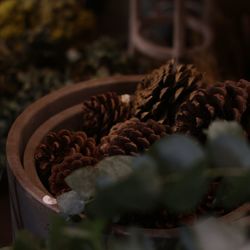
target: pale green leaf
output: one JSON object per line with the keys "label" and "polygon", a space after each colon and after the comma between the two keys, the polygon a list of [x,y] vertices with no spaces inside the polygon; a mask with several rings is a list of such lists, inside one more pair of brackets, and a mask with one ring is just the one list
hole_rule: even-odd
{"label": "pale green leaf", "polygon": [[57,200],[60,211],[64,214],[69,216],[74,215],[81,214],[79,213],[83,212],[85,204],[84,202],[78,194],[74,191],[70,191],[65,193],[64,193],[57,197]]}
{"label": "pale green leaf", "polygon": [[85,167],[75,171],[70,175],[65,178],[66,182],[73,190],[77,192],[84,201],[87,201],[93,197],[95,193],[96,188],[97,168],[89,167]]}
{"label": "pale green leaf", "polygon": [[184,135],[180,135],[176,134],[177,135],[172,135],[158,141],[151,149],[149,153],[155,160],[160,168],[160,171],[163,172],[173,171],[188,170],[198,164],[205,161],[205,154],[200,144],[192,138],[188,137]]}
{"label": "pale green leaf", "polygon": [[207,130],[205,131],[207,135],[208,140],[213,140],[222,135],[228,135],[243,138],[245,137],[245,135],[244,131],[240,125],[240,124],[235,121],[228,121],[222,120],[219,120],[212,122]]}
{"label": "pale green leaf", "polygon": [[97,186],[100,187],[109,185],[131,174],[132,170],[132,161],[135,157],[127,156],[115,156],[106,158],[100,162],[94,167],[85,167],[77,170],[70,175],[71,176],[66,177],[66,181],[69,186],[75,191],[86,201],[90,200],[95,194]]}
{"label": "pale green leaf", "polygon": [[231,167],[235,167],[250,168],[250,149],[246,141],[247,140],[241,139],[243,138],[227,135],[221,135],[212,140],[209,141],[207,146],[209,159],[211,163],[212,166],[217,167],[227,168]]}

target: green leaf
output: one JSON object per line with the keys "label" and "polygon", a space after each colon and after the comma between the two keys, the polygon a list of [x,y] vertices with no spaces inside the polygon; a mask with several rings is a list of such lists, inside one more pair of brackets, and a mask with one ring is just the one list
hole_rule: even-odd
{"label": "green leaf", "polygon": [[95,194],[96,190],[96,186],[102,186],[109,185],[131,174],[132,170],[132,161],[135,157],[127,156],[114,156],[106,158],[100,162],[94,167],[86,167],[75,171],[70,175],[66,179],[67,184],[82,197],[85,201],[89,201]]}
{"label": "green leaf", "polygon": [[245,134],[244,131],[240,125],[240,124],[235,121],[228,121],[222,120],[218,120],[213,122],[212,122],[206,132],[208,140],[213,140],[222,135],[228,135],[237,137],[241,138],[245,138]]}
{"label": "green leaf", "polygon": [[168,174],[169,170],[173,171],[188,170],[198,164],[205,161],[205,155],[203,150],[201,146],[195,140],[184,135],[179,135],[175,134],[177,135],[172,135],[160,140],[150,149],[149,153],[155,160],[160,167],[160,171]]}
{"label": "green leaf", "polygon": [[217,167],[228,168],[235,167],[250,168],[250,149],[246,141],[247,140],[241,139],[243,138],[233,136],[225,135],[221,135],[212,140],[209,141],[207,147],[208,155],[212,166]]}
{"label": "green leaf", "polygon": [[31,235],[29,232],[25,231],[20,231],[22,232],[19,232],[16,240],[13,246],[13,250],[42,250],[42,246],[41,241],[40,241]]}
{"label": "green leaf", "polygon": [[[80,249],[87,250],[85,249],[100,250],[104,250],[105,248],[104,235],[104,230],[106,226],[106,222],[101,220],[89,220],[87,219],[78,224],[73,227],[65,227],[63,230],[64,237],[68,238],[71,249]],[[74,246],[75,248],[71,247]]]}
{"label": "green leaf", "polygon": [[62,250],[66,250],[67,244],[68,241],[66,237],[63,236],[63,230],[66,225],[66,223],[64,219],[62,217],[56,216],[57,217],[53,217],[49,230],[48,245],[48,249],[51,250],[58,249]]}
{"label": "green leaf", "polygon": [[83,200],[87,202],[89,200],[94,196],[96,188],[97,170],[97,168],[89,167],[84,167],[73,172],[71,175],[67,176],[65,180],[68,185],[72,188],[72,190],[76,191]]}
{"label": "green leaf", "polygon": [[151,209],[156,206],[156,202],[159,196],[161,186],[160,179],[155,169],[156,168],[144,168],[136,171],[125,179],[124,179],[107,187],[100,189],[91,205],[88,207],[87,211],[98,216],[111,218],[120,214],[121,213],[131,211],[147,211]]}
{"label": "green leaf", "polygon": [[[82,224],[73,224],[66,223],[64,219],[58,216],[54,217],[52,223],[50,227],[50,231],[49,236],[47,241],[48,249],[50,250],[54,250],[58,249],[63,250],[76,250],[74,249],[81,250],[91,249],[96,250],[103,250],[103,248],[91,248],[92,242],[92,238],[93,238],[95,234],[94,229],[92,232],[91,227],[92,226],[87,225],[88,222],[84,223],[84,225]],[[96,242],[95,244],[99,243],[101,239],[95,238]],[[94,221],[90,223],[94,227],[95,227],[95,223]]]}
{"label": "green leaf", "polygon": [[150,155],[144,154],[144,155],[136,157],[135,158],[133,162],[132,161],[132,165],[133,169],[137,170],[147,168],[153,168],[158,169],[158,165],[157,163]]}
{"label": "green leaf", "polygon": [[224,177],[224,178],[218,189],[216,197],[216,206],[221,206],[227,209],[233,208],[241,204],[250,200],[250,172],[248,172],[241,176],[229,177]]}
{"label": "green leaf", "polygon": [[[109,185],[125,177],[126,177],[132,173],[132,163],[135,158],[136,157],[128,156],[112,156],[107,158],[106,158],[99,163],[97,164],[98,172],[97,172],[98,177],[97,182],[98,186],[101,186],[109,184]],[[104,183],[103,180],[107,177],[109,181]]]}
{"label": "green leaf", "polygon": [[244,228],[238,227],[236,223],[232,223],[232,225],[228,224],[224,224],[219,220],[214,219],[216,218],[211,218],[206,220],[202,220],[195,224],[193,228],[194,234],[193,241],[196,242],[199,247],[198,249],[207,250],[240,250],[245,250],[249,249],[249,242],[247,241],[247,237],[246,230],[243,231]]}
{"label": "green leaf", "polygon": [[68,192],[63,194],[57,197],[57,200],[60,211],[65,215],[70,216],[79,214],[82,212],[83,212],[85,204],[84,202],[78,194],[74,191],[70,191]]}
{"label": "green leaf", "polygon": [[208,187],[208,182],[204,172],[204,168],[200,166],[189,171],[176,173],[168,176],[168,180],[165,184],[163,188],[162,200],[165,205],[171,212],[176,213],[189,212],[194,210],[197,206],[206,192]]}

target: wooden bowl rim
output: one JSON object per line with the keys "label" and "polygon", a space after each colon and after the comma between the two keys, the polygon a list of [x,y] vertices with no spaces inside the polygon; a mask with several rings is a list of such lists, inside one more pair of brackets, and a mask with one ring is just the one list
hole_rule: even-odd
{"label": "wooden bowl rim", "polygon": [[[40,189],[44,191],[44,195],[42,197],[38,197],[41,201],[45,195],[52,196],[50,197],[54,198],[52,194],[45,188],[40,179],[38,175],[36,170],[35,161],[34,157],[36,149],[39,144],[44,138],[46,134],[50,131],[51,131],[55,130],[56,126],[66,120],[80,113],[82,109],[82,104],[79,104],[64,110],[55,115],[51,117],[46,121],[38,127],[38,128],[32,135],[28,141],[28,142],[25,148],[23,159],[23,163],[24,169],[27,175],[31,180],[33,184],[34,184]],[[55,203],[55,209],[58,209],[58,207]]]}

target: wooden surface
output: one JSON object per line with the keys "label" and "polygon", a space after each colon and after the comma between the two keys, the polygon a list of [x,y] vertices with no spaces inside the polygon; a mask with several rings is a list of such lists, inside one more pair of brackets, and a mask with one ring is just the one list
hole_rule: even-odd
{"label": "wooden surface", "polygon": [[3,177],[3,178],[0,182],[0,247],[6,246],[11,244],[11,234],[12,236],[11,229],[11,225],[10,210],[9,203],[8,188],[7,177],[5,173]]}

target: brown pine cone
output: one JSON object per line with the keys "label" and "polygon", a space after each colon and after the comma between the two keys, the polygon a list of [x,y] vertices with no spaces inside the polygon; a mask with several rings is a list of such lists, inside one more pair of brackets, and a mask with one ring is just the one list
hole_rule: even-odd
{"label": "brown pine cone", "polygon": [[216,119],[233,120],[240,122],[245,111],[246,111],[248,94],[244,89],[236,83],[232,82],[225,82],[223,83],[219,83],[215,85],[210,86],[205,89],[194,92],[185,103],[183,103],[176,114],[176,119],[175,126],[173,130],[175,132],[182,133],[186,133],[196,137],[202,141],[206,140],[205,139],[204,129],[207,129],[211,122]]}
{"label": "brown pine cone", "polygon": [[49,189],[52,194],[56,196],[60,195],[61,194],[70,190],[70,187],[66,184],[65,179],[65,177],[72,173],[73,171],[83,167],[96,165],[97,161],[96,158],[94,158],[90,156],[84,156],[80,153],[75,153],[75,154],[65,157],[64,161],[60,163],[53,166],[52,165],[51,175],[49,178]]}
{"label": "brown pine cone", "polygon": [[148,149],[154,142],[158,140],[162,137],[166,135],[166,127],[153,120],[149,120],[146,122],[142,122],[137,118],[132,118],[124,122],[116,124],[111,130],[109,134],[101,139],[101,142],[98,148],[98,152],[100,159],[107,156],[118,155],[136,155]]}
{"label": "brown pine cone", "polygon": [[246,132],[248,136],[248,139],[250,139],[250,82],[246,80],[242,79],[237,83],[237,87],[238,86],[244,89],[244,90],[248,95],[247,104],[247,108],[242,118],[241,123]]}
{"label": "brown pine cone", "polygon": [[148,119],[152,119],[171,126],[174,124],[174,119],[176,111],[181,104],[196,90],[203,86],[202,78],[202,74],[198,72],[196,68],[192,65],[188,65],[176,64],[173,59],[166,64],[162,66],[158,69],[154,70],[151,74],[147,75],[138,86],[135,96],[134,107],[135,105],[135,116],[139,118],[140,120],[145,121]]}
{"label": "brown pine cone", "polygon": [[83,104],[83,124],[82,128],[89,136],[93,136],[99,139],[108,133],[112,126],[119,122],[127,120],[130,116],[130,103],[123,100],[122,96],[118,96],[115,92],[107,92],[107,93],[94,96],[89,100],[85,101]]}
{"label": "brown pine cone", "polygon": [[95,139],[88,137],[85,133],[80,131],[74,132],[69,130],[63,129],[57,132],[49,132],[42,143],[37,148],[34,156],[38,173],[45,185],[47,185],[47,180],[51,173],[51,166],[60,163],[64,160],[65,156],[70,155],[76,153],[81,153],[86,156],[95,156],[96,150],[96,146]]}

